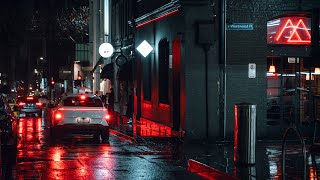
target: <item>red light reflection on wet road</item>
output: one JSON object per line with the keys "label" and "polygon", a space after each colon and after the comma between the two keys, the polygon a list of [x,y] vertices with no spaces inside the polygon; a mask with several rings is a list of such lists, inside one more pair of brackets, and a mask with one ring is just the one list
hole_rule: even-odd
{"label": "red light reflection on wet road", "polygon": [[83,146],[76,148],[54,147],[51,149],[52,157],[48,159],[53,159],[53,161],[49,161],[47,165],[47,179],[112,179],[113,175],[112,172],[116,165],[115,159],[111,158],[109,152],[111,147],[105,146],[98,146],[86,147]]}
{"label": "red light reflection on wet road", "polygon": [[42,124],[42,119],[40,118],[22,118],[19,120],[18,129],[18,135],[20,139],[18,142],[18,148],[21,148],[22,144],[23,144],[26,142],[30,142],[39,141],[39,140],[42,135],[41,136],[42,130],[41,132]]}
{"label": "red light reflection on wet road", "polygon": [[116,163],[116,159],[110,157],[114,156],[110,152],[113,148],[107,144],[102,145],[89,143],[77,142],[67,140],[57,144],[50,144],[48,140],[49,132],[50,128],[44,128],[45,126],[42,118],[22,118],[19,120],[18,133],[19,137],[18,146],[18,151],[17,155],[18,161],[16,174],[17,178],[15,179],[114,179],[113,169],[115,168]]}

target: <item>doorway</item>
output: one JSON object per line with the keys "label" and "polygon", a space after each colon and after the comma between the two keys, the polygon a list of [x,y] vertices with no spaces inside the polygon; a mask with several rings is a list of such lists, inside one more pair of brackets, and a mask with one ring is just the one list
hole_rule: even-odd
{"label": "doorway", "polygon": [[267,118],[268,122],[274,122],[280,124],[294,124],[297,126],[310,123],[313,119],[313,96],[319,92],[320,78],[320,69],[313,67],[305,67],[304,62],[308,60],[307,58],[299,57],[271,56],[267,58]]}

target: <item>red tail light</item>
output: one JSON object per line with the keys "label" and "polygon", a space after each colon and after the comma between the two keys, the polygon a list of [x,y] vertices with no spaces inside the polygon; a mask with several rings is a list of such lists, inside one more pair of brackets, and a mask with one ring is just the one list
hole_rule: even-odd
{"label": "red tail light", "polygon": [[86,98],[86,96],[85,95],[81,95],[80,98],[81,100],[85,100]]}
{"label": "red tail light", "polygon": [[42,106],[42,104],[43,103],[39,102],[35,104],[38,106]]}
{"label": "red tail light", "polygon": [[107,121],[111,119],[111,117],[108,113],[106,116],[105,114],[105,120],[107,120]]}
{"label": "red tail light", "polygon": [[23,102],[19,102],[18,105],[20,106],[24,106],[26,104]]}
{"label": "red tail light", "polygon": [[54,114],[54,118],[57,122],[57,120],[61,120],[62,118],[62,113],[61,112],[57,112]]}

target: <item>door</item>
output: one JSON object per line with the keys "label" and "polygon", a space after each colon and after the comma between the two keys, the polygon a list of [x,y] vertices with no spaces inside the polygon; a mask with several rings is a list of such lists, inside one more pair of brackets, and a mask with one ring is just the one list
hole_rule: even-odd
{"label": "door", "polygon": [[304,67],[304,58],[298,57],[268,57],[267,80],[267,96],[268,100],[267,105],[267,119],[273,121],[278,121],[280,124],[285,123],[290,124],[294,124],[298,126],[304,123],[308,122],[312,120],[312,96],[315,92],[315,88],[317,85],[318,74],[314,73],[314,68],[308,68]]}

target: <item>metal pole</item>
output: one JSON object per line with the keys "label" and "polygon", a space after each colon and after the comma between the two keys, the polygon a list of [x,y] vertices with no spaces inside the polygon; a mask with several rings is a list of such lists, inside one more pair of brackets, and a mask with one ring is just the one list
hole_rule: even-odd
{"label": "metal pole", "polygon": [[[131,58],[132,62],[131,66],[132,64],[132,89],[133,87],[132,92],[132,117],[134,117],[134,100],[135,94],[137,97],[137,109],[136,120],[140,120],[141,112],[141,104],[140,106],[141,100],[141,95],[140,91],[141,85],[139,81],[141,80],[135,77],[138,76],[134,73],[135,69],[135,62],[137,62],[135,58],[135,42],[136,28],[135,21],[134,19],[131,21],[132,25],[132,32],[133,38],[132,36],[133,41],[132,46],[132,56]],[[135,88],[135,79],[137,79],[137,81],[136,90]],[[134,11],[134,17],[135,15],[135,10]],[[135,7],[133,8],[135,9]]]}
{"label": "metal pole", "polygon": [[[313,64],[314,63],[318,61],[319,52],[319,38],[320,40],[319,33],[319,8],[314,8],[312,9],[311,26],[311,62],[313,63],[309,63],[309,78],[310,76],[309,85],[309,107],[310,111],[312,109],[317,110],[315,106],[312,106],[312,98],[313,94],[312,87],[312,80],[311,71],[312,65],[314,66],[318,66]],[[316,120],[315,118],[314,120]]]}
{"label": "metal pole", "polygon": [[220,130],[220,136],[224,139],[226,139],[226,123],[227,103],[226,99],[227,97],[226,92],[227,94],[226,83],[227,83],[226,76],[227,61],[226,56],[226,8],[227,0],[221,0],[219,5],[219,10],[220,14],[219,21],[219,27],[221,27],[219,30],[220,37],[219,40],[219,57],[220,71],[219,92],[219,110],[220,128],[222,132]]}
{"label": "metal pole", "polygon": [[209,129],[208,108],[208,49],[209,49],[208,47],[204,45],[203,49],[205,54],[205,117],[206,123],[205,121],[206,127],[206,139],[210,138],[209,137],[209,131],[208,127]]}
{"label": "metal pole", "polygon": [[[93,66],[97,63],[98,59],[98,51],[99,33],[99,1],[92,1],[92,5],[93,9],[92,14],[93,18],[93,39],[92,58],[92,66]],[[95,92],[96,90],[97,85],[97,81],[96,77],[93,78],[95,78],[94,80],[90,79],[91,80],[93,85],[92,87],[92,91]],[[94,75],[93,74],[96,76],[97,72],[90,75]]]}

